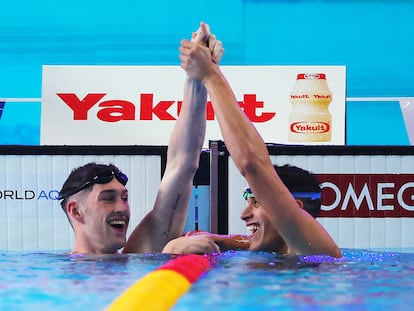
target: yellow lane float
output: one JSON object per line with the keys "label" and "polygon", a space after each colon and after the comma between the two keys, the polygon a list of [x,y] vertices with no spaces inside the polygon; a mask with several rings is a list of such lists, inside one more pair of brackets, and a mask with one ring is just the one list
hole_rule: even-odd
{"label": "yellow lane float", "polygon": [[155,310],[159,311],[168,310],[173,306],[182,295],[186,293],[194,282],[205,272],[211,267],[210,262],[205,256],[192,254],[176,257],[148,274],[129,287],[108,306],[107,311],[151,310]]}

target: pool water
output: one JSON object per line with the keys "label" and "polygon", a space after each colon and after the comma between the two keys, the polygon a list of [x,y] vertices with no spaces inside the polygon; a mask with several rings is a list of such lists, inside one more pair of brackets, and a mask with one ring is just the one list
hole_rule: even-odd
{"label": "pool water", "polygon": [[[383,251],[343,249],[344,258],[336,259],[326,256],[303,256],[295,258],[286,258],[270,253],[254,253],[246,251],[229,251],[213,257],[215,266],[197,281],[184,296],[179,299],[172,310],[329,310],[414,310],[414,251]],[[129,286],[151,271],[170,260],[172,256],[163,254],[145,255],[72,256],[61,253],[24,253],[0,252],[0,310],[74,310],[81,308],[90,311],[104,309]]]}

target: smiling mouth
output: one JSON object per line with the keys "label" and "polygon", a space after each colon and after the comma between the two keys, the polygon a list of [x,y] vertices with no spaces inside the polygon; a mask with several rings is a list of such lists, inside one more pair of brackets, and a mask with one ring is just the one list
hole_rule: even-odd
{"label": "smiling mouth", "polygon": [[251,224],[247,226],[247,228],[250,232],[252,234],[256,233],[259,228],[259,225],[257,224]]}
{"label": "smiling mouth", "polygon": [[126,228],[127,224],[127,222],[126,220],[122,220],[116,219],[117,220],[112,220],[108,221],[108,224],[112,227],[116,229],[122,229]]}

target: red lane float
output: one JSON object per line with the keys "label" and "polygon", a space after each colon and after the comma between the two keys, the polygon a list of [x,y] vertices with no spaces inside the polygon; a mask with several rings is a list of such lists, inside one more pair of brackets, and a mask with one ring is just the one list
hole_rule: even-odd
{"label": "red lane float", "polygon": [[205,272],[211,267],[210,262],[205,256],[192,254],[188,254],[173,259],[151,272],[139,280],[127,289],[118,297],[111,304],[106,310],[108,311],[143,310],[169,310],[182,295],[186,293],[194,282]]}

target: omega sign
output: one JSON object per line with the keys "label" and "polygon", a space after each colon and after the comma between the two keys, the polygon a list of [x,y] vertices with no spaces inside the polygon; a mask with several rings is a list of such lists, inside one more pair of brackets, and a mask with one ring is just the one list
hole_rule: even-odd
{"label": "omega sign", "polygon": [[372,217],[376,218],[393,217],[414,217],[414,174],[317,174],[318,180],[320,181],[322,189],[322,207],[319,217]]}

